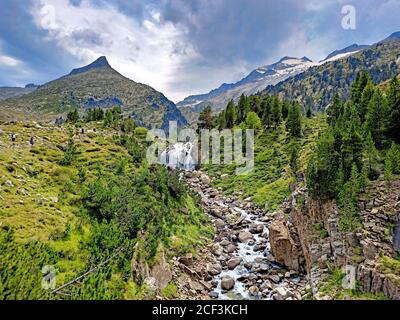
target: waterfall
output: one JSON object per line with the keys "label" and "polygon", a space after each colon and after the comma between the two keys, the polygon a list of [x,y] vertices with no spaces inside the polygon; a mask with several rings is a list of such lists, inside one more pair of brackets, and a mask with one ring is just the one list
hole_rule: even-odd
{"label": "waterfall", "polygon": [[196,162],[193,156],[193,144],[189,142],[185,143],[177,143],[167,148],[161,155],[161,160],[160,158],[161,163],[171,168],[175,169],[194,170],[196,166]]}

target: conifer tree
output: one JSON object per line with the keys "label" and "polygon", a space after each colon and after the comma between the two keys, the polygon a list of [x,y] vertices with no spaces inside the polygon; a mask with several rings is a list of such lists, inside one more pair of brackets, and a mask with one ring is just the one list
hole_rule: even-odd
{"label": "conifer tree", "polygon": [[286,124],[286,127],[290,134],[295,137],[300,137],[301,135],[301,116],[300,107],[299,105],[296,101],[294,104],[290,105],[289,110],[288,116]]}
{"label": "conifer tree", "polygon": [[271,104],[271,100],[269,96],[267,96],[263,98],[261,104],[261,108],[263,111],[262,120],[265,127],[268,128],[270,127],[272,123],[271,122],[272,118],[271,109],[272,111]]}
{"label": "conifer tree", "polygon": [[377,88],[374,92],[370,101],[369,101],[367,114],[366,115],[365,128],[366,132],[370,131],[374,140],[378,145],[382,145],[384,132],[387,125],[387,105],[385,97],[382,95],[381,91]]}
{"label": "conifer tree", "polygon": [[400,83],[399,78],[395,77],[391,81],[387,92],[388,114],[388,130],[391,137],[400,142]]}
{"label": "conifer tree", "polygon": [[360,122],[357,110],[355,108],[354,104],[349,104],[348,107],[349,118],[344,125],[344,133],[342,139],[341,154],[342,152],[342,165],[344,173],[345,180],[349,179],[350,177],[353,164],[357,166],[358,170],[361,171],[362,167],[362,156],[364,148]]}
{"label": "conifer tree", "polygon": [[235,112],[235,106],[233,100],[231,100],[228,104],[225,113],[225,123],[227,128],[233,128],[235,124],[236,115]]}
{"label": "conifer tree", "polygon": [[277,127],[280,123],[282,118],[282,113],[281,104],[279,100],[278,96],[274,96],[272,103],[271,117],[272,123],[273,124]]}

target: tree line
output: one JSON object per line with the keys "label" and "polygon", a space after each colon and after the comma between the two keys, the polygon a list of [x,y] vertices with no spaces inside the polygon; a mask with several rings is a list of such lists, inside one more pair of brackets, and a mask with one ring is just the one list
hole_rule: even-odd
{"label": "tree line", "polygon": [[366,187],[368,181],[376,179],[384,172],[387,179],[394,174],[400,173],[400,152],[397,144],[400,140],[400,84],[397,77],[392,79],[386,92],[382,91],[379,86],[374,85],[368,73],[360,72],[351,86],[351,94],[348,101],[342,101],[337,93],[327,111],[328,129],[319,137],[315,151],[308,164],[307,175],[307,183],[310,193],[315,197],[336,199],[341,212],[341,225],[344,230],[354,230],[358,225],[358,196],[361,190]]}
{"label": "tree line", "polygon": [[[232,99],[227,105],[226,109],[217,115],[213,115],[212,110],[210,106],[206,107],[199,115],[198,125],[199,129],[206,129],[217,128],[221,130],[226,129],[231,129],[235,127],[239,127],[257,130],[266,130],[276,128],[286,121],[286,128],[292,136],[301,137],[301,124],[304,111],[304,107],[296,101],[281,100],[277,95],[273,96],[268,95],[258,96],[259,95],[246,96],[242,94],[237,104]],[[313,116],[311,110],[307,110],[306,115],[309,117]]]}

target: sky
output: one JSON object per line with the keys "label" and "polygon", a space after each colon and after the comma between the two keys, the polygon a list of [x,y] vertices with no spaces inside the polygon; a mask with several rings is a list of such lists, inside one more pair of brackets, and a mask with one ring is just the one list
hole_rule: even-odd
{"label": "sky", "polygon": [[[160,91],[173,101],[178,102],[189,95],[208,92],[224,83],[236,82],[258,67],[275,62],[284,56],[307,57],[315,61],[322,60],[331,52],[354,43],[363,44],[372,44],[385,38],[395,31],[400,31],[400,0],[192,0],[0,0],[1,15],[0,20],[0,86],[23,86],[28,83],[42,84],[68,73],[74,68],[88,64],[104,54],[113,68],[134,81],[147,84]],[[341,23],[346,14],[341,12],[345,5],[352,5],[355,9],[355,29],[344,29]]]}

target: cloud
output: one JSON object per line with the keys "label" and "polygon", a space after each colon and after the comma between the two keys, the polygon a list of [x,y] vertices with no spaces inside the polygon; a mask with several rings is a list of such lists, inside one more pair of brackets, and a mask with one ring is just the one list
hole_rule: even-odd
{"label": "cloud", "polygon": [[16,58],[5,55],[0,55],[0,67],[16,67],[22,64],[21,61],[20,61],[17,59]]}
{"label": "cloud", "polygon": [[140,19],[126,15],[112,6],[105,4],[98,5],[91,1],[85,0],[73,4],[67,0],[40,0],[32,9],[32,14],[37,27],[47,31],[47,41],[55,41],[61,47],[84,63],[88,63],[102,55],[106,55],[113,67],[126,76],[136,81],[148,84],[163,92],[167,92],[170,98],[176,100],[181,98],[169,84],[172,82],[180,65],[195,58],[197,54],[193,47],[185,40],[185,29],[169,21],[162,21],[160,12],[150,6],[146,18]]}
{"label": "cloud", "polygon": [[[148,84],[167,95],[172,100],[177,101],[188,95],[206,92],[225,82],[235,82],[259,66],[275,62],[283,56],[307,56],[315,61],[321,59],[334,50],[343,48],[353,43],[368,44],[381,40],[393,32],[400,30],[398,15],[400,8],[400,0],[282,0],[278,1],[260,0],[201,0],[196,1],[174,0],[0,0],[2,15],[0,22],[1,54],[23,62],[23,66],[4,67],[0,71],[0,85],[8,85],[18,80],[23,84],[29,82],[43,83],[68,73],[72,69],[90,62],[101,55],[106,55],[114,68],[131,79]],[[357,30],[345,30],[341,28],[342,5],[354,5],[357,13]],[[25,77],[21,73],[22,69],[29,70]]]}

